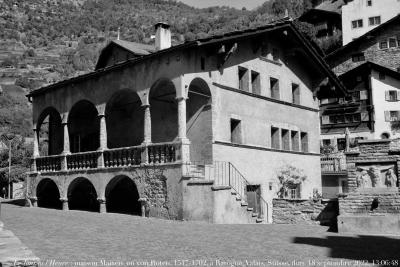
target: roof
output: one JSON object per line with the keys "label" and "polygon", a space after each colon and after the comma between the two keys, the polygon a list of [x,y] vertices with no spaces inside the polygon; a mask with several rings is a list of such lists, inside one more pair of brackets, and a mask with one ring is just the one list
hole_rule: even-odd
{"label": "roof", "polygon": [[133,55],[136,56],[140,56],[147,55],[155,51],[155,47],[151,45],[144,44],[122,40],[113,40],[102,50],[98,59],[98,61],[96,65],[96,69],[103,67],[105,55],[109,53],[112,48],[116,46],[121,48],[127,51]]}
{"label": "roof", "polygon": [[214,45],[224,42],[243,40],[247,39],[256,35],[260,35],[269,32],[279,30],[291,30],[304,47],[307,55],[315,61],[317,65],[333,82],[344,95],[347,92],[344,86],[338,78],[332,71],[322,57],[317,49],[310,40],[297,30],[294,22],[289,17],[260,27],[226,33],[226,34],[217,35],[192,41],[189,41],[179,45],[173,46],[167,49],[160,50],[149,54],[134,58],[129,59],[123,62],[108,67],[102,68],[86,74],[68,79],[48,86],[37,89],[29,93],[26,97],[30,97],[42,94],[46,91],[67,85],[76,82],[82,81],[90,77],[95,77],[114,70],[123,68],[127,66],[133,65],[155,57],[175,51],[199,47]]}
{"label": "roof", "polygon": [[341,16],[340,14],[336,12],[318,9],[313,8],[315,9],[310,9],[301,15],[299,18],[300,21],[313,22],[324,21],[331,20],[335,20],[338,22],[342,21],[341,20]]}
{"label": "roof", "polygon": [[340,74],[340,78],[343,78],[347,76],[351,76],[355,73],[354,72],[362,71],[368,69],[372,69],[385,74],[394,78],[400,80],[400,72],[398,72],[384,66],[374,63],[375,62],[366,61],[366,62],[352,69],[341,75]]}
{"label": "roof", "polygon": [[397,15],[397,16],[385,22],[373,29],[358,38],[327,55],[327,56],[324,58],[328,60],[336,56],[341,53],[345,52],[347,49],[351,49],[352,47],[357,46],[361,44],[366,40],[370,39],[372,35],[373,36],[377,34],[381,31],[386,29],[395,23],[400,23],[400,15]]}
{"label": "roof", "polygon": [[341,14],[341,7],[346,4],[346,1],[344,0],[329,0],[327,1],[323,1],[322,3],[315,7],[315,9],[323,10],[326,11],[333,12]]}

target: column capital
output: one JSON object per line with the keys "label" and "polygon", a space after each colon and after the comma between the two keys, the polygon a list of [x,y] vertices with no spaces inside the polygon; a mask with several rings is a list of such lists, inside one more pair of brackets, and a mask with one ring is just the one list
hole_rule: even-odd
{"label": "column capital", "polygon": [[99,113],[98,116],[100,118],[105,118],[106,117],[105,113]]}
{"label": "column capital", "polygon": [[59,199],[61,200],[59,201],[64,202],[68,202],[68,198],[64,197],[63,197]]}
{"label": "column capital", "polygon": [[101,204],[105,204],[106,203],[106,199],[104,198],[97,198],[97,201]]}
{"label": "column capital", "polygon": [[141,106],[144,108],[146,108],[150,107],[150,104],[148,103],[143,103]]}
{"label": "column capital", "polygon": [[185,100],[185,102],[188,98],[189,97],[183,96],[177,96],[176,99],[178,102]]}

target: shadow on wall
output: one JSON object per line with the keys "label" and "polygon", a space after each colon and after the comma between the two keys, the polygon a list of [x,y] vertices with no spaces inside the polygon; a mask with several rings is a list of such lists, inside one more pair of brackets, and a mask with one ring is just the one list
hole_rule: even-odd
{"label": "shadow on wall", "polygon": [[342,259],[357,260],[377,264],[373,266],[396,266],[400,265],[399,251],[400,245],[400,237],[396,238],[377,236],[367,236],[362,235],[358,236],[327,236],[326,238],[304,237],[295,237],[292,243],[331,248],[329,256],[333,258]]}

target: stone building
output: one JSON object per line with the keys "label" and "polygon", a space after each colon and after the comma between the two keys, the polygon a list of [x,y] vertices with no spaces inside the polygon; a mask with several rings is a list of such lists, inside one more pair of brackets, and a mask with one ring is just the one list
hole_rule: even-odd
{"label": "stone building", "polygon": [[[171,35],[168,24],[157,23],[155,47],[115,40],[101,52],[96,71],[35,90],[28,95],[33,104],[34,144],[34,164],[28,180],[28,195],[34,205],[56,208],[114,212],[188,220],[200,220],[217,223],[271,222],[271,200],[278,188],[277,170],[288,164],[305,171],[306,179],[295,191],[294,197],[310,198],[315,190],[321,191],[321,173],[320,169],[318,97],[345,92],[344,88],[309,41],[300,34],[290,20],[283,20],[261,27],[198,40],[171,47]],[[48,140],[48,146],[42,146],[41,140]],[[44,120],[48,120],[47,128],[42,126]],[[47,157],[42,150],[47,147]]]}

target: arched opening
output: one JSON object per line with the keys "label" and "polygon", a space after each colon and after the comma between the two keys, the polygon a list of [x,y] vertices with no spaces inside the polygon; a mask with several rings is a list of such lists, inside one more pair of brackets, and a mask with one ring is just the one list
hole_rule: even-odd
{"label": "arched opening", "polygon": [[129,177],[125,176],[117,176],[111,180],[108,184],[106,188],[106,206],[107,212],[137,215],[141,215],[141,206],[139,201],[139,194],[137,188],[135,184]]}
{"label": "arched opening", "polygon": [[211,106],[212,100],[210,89],[205,81],[199,78],[195,78],[190,84],[188,94],[186,113],[187,123],[187,136],[191,143],[190,148],[190,159],[193,161],[199,161],[208,163],[212,163],[212,110]]}
{"label": "arched opening", "polygon": [[37,186],[36,193],[36,194],[38,201],[38,205],[39,207],[55,209],[62,209],[62,202],[60,201],[60,197],[59,190],[55,182],[48,178],[46,178],[41,180]]}
{"label": "arched opening", "polygon": [[37,128],[39,147],[39,152],[41,156],[56,155],[61,154],[63,150],[63,132],[62,121],[61,117],[59,113],[56,109],[52,107],[48,107],[43,111],[39,117],[37,124]]}
{"label": "arched opening", "polygon": [[95,189],[92,183],[86,178],[81,177],[75,179],[70,185],[68,189],[68,202],[70,210],[78,210],[98,212],[100,207],[97,198],[97,194]]}
{"label": "arched opening", "polygon": [[98,113],[96,108],[90,101],[82,100],[75,104],[72,108],[69,114],[68,121],[68,125],[70,141],[70,149],[72,153],[82,152],[89,151],[96,151],[99,147],[99,135],[100,129],[98,117]]}
{"label": "arched opening", "polygon": [[151,119],[152,135],[152,142],[155,143],[164,142],[168,142],[172,141],[177,137],[178,131],[178,114],[177,107],[175,86],[170,80],[166,79],[160,79],[151,87],[149,96],[150,102]]}
{"label": "arched opening", "polygon": [[381,134],[381,139],[390,139],[390,134],[387,132],[385,132]]}
{"label": "arched opening", "polygon": [[123,90],[114,94],[107,104],[105,113],[106,117],[108,148],[113,148],[133,146],[139,145],[143,142],[144,128],[144,110],[140,99],[136,92],[129,90]]}

